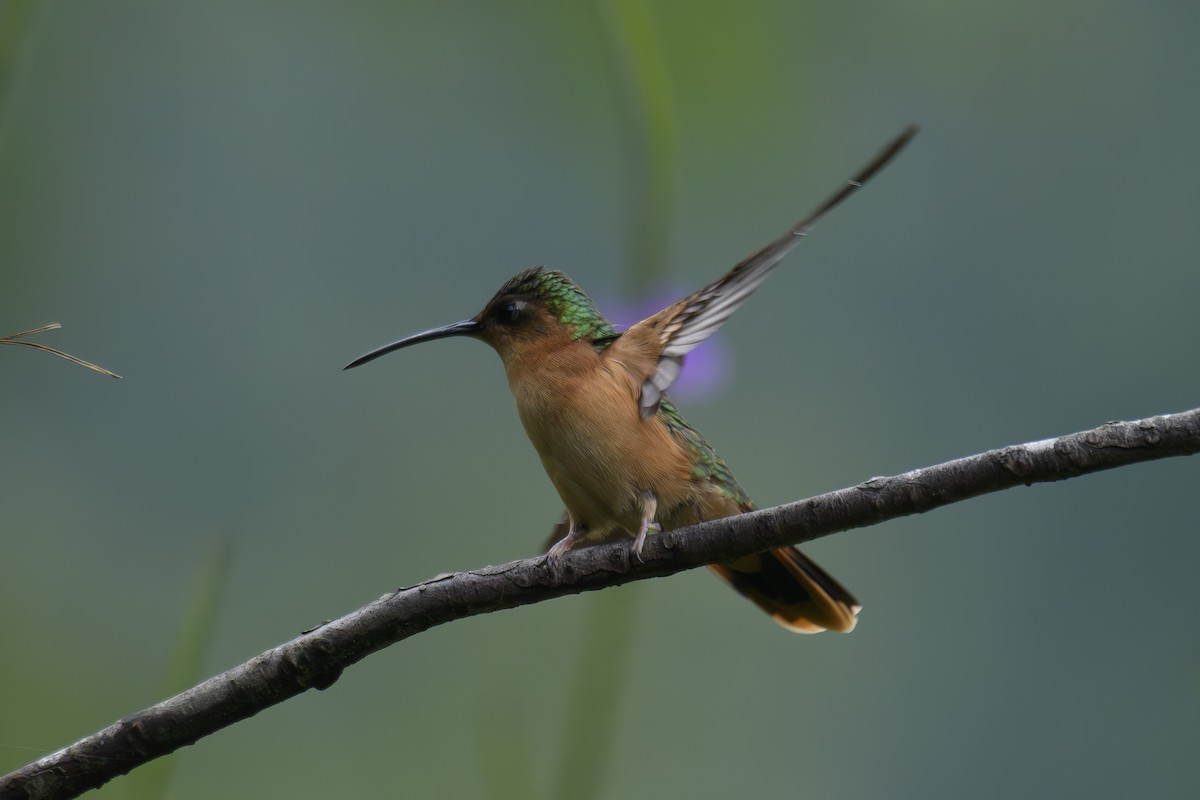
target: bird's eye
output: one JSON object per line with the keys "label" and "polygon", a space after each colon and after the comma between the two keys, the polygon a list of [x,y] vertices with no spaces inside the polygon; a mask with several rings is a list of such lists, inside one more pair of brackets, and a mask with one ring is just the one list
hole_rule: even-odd
{"label": "bird's eye", "polygon": [[514,323],[520,318],[522,310],[522,305],[516,301],[510,301],[500,305],[496,312],[496,320],[501,323],[508,324]]}

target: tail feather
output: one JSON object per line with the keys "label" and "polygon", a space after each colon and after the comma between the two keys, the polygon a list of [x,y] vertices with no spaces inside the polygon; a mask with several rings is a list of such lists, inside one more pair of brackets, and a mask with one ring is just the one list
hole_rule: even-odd
{"label": "tail feather", "polygon": [[714,565],[710,568],[786,628],[801,633],[815,633],[827,630],[843,633],[853,631],[861,605],[842,585],[815,563],[793,546],[746,557],[730,563]]}

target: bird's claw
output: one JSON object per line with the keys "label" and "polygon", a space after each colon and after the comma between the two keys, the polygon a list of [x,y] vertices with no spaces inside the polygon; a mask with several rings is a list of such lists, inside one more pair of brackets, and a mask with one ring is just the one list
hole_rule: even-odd
{"label": "bird's claw", "polygon": [[645,563],[641,553],[646,540],[648,531],[651,529],[661,532],[662,528],[659,523],[651,521],[646,521],[643,525],[632,545],[632,553],[640,563]]}

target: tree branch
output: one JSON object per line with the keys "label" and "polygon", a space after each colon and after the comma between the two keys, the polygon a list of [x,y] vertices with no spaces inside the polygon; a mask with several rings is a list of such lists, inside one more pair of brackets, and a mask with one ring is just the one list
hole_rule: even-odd
{"label": "tree branch", "polygon": [[359,610],[307,632],[185,692],[125,718],[72,745],[0,778],[0,799],[72,797],[309,689],[329,688],[344,669],[376,651],[445,622],[677,572],[908,515],[1015,486],[1054,481],[1134,463],[1200,452],[1200,408],[1182,413],[1116,423],[1054,439],[1007,447],[890,477],[872,478],[862,484],[786,505],[684,528],[650,537],[642,553],[644,562],[629,561],[630,547],[622,542],[570,552],[553,566],[538,558],[441,576],[386,595]]}
{"label": "tree branch", "polygon": [[0,337],[0,345],[10,345],[26,347],[50,353],[92,370],[116,379],[121,379],[121,376],[104,368],[58,349],[38,343],[18,340],[28,336],[62,328],[60,323],[51,323],[40,327]]}

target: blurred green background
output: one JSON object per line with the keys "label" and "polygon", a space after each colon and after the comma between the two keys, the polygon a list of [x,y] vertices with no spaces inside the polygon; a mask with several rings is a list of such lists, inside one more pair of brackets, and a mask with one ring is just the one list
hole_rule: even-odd
{"label": "blurred green background", "polygon": [[[432,343],[347,374],[340,366],[382,341],[473,314],[511,272],[541,262],[567,270],[605,306],[631,301],[646,174],[608,4],[535,2],[152,3],[99,1],[40,4],[7,54],[0,133],[0,334],[62,321],[40,339],[125,375],[119,383],[47,355],[2,347],[0,773],[161,699],[181,630],[223,541],[232,554],[201,673],[210,675],[393,589],[440,573],[533,555],[561,507],[518,423],[496,354],[469,340]],[[673,111],[664,238],[668,276],[682,291],[699,287],[796,219],[908,122],[924,129],[903,157],[819,228],[721,333],[730,360],[720,394],[677,400],[764,506],[986,449],[1198,405],[1196,219],[1200,206],[1200,5],[1178,2],[700,2],[649,2]],[[169,797],[556,796],[575,773],[600,798],[819,796],[843,798],[1181,797],[1200,786],[1200,632],[1195,460],[1173,460],[995,495],[808,546],[865,604],[853,635],[789,636],[703,571],[443,626],[366,660],[327,692],[311,692],[180,752]],[[583,773],[563,744],[606,708],[614,723]],[[631,614],[628,645],[597,646],[597,679],[579,666],[594,626]],[[131,778],[120,778],[101,796],[130,797]],[[603,705],[567,717],[578,693]]]}

